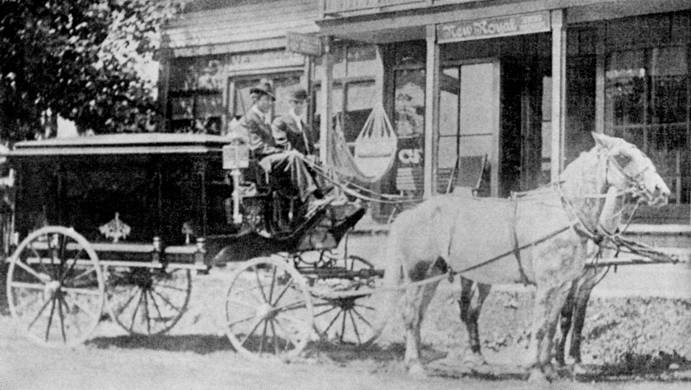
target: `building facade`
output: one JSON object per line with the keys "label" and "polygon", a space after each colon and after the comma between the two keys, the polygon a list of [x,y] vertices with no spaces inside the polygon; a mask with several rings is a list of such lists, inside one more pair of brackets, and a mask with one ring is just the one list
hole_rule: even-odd
{"label": "building facade", "polygon": [[[564,166],[593,145],[591,131],[620,136],[636,144],[650,156],[672,191],[670,204],[661,210],[643,209],[637,213],[642,222],[674,224],[691,223],[691,4],[682,0],[389,0],[212,1],[216,8],[192,11],[169,28],[168,65],[163,67],[170,130],[205,127],[218,132],[231,117],[241,115],[246,106],[246,90],[260,75],[272,78],[279,93],[276,112],[283,110],[280,92],[300,83],[313,90],[313,112],[325,139],[338,117],[348,141],[354,140],[375,104],[383,104],[397,134],[400,148],[393,168],[376,186],[378,191],[421,198],[449,190],[474,172],[477,159],[487,159],[489,194],[504,197],[512,191],[528,190],[556,179]],[[285,51],[285,33],[290,31],[320,35],[327,49],[315,61]],[[391,211],[385,208],[376,211],[383,216]]]}

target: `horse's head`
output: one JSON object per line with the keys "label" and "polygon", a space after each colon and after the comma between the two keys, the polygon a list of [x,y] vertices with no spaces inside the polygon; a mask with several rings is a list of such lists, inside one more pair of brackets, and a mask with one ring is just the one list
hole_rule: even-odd
{"label": "horse's head", "polygon": [[605,175],[605,179],[608,184],[622,191],[630,191],[638,200],[650,205],[661,206],[667,203],[670,191],[664,181],[657,172],[651,160],[640,150],[634,145],[621,139],[597,133],[592,133],[596,146],[607,157]]}

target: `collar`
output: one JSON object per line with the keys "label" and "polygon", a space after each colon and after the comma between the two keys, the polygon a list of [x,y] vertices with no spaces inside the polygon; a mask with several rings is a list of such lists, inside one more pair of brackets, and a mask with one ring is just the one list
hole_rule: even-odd
{"label": "collar", "polygon": [[288,112],[295,121],[299,129],[302,130],[302,118],[295,113],[292,109]]}
{"label": "collar", "polygon": [[261,110],[260,111],[256,105],[253,105],[251,109],[254,113],[256,113],[263,122],[268,123],[269,123],[268,113],[263,113]]}

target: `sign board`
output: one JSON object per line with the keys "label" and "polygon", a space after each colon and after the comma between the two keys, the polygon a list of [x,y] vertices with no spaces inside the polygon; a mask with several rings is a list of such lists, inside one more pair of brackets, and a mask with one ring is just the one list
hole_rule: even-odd
{"label": "sign board", "polygon": [[320,57],[323,53],[323,49],[322,42],[320,37],[311,35],[288,32],[286,35],[287,42],[286,43],[286,50],[290,52],[302,54],[308,56]]}
{"label": "sign board", "polygon": [[229,170],[234,169],[243,169],[249,167],[249,147],[245,143],[238,142],[223,146],[222,151],[223,169]]}
{"label": "sign board", "polygon": [[480,39],[545,32],[550,31],[550,16],[548,11],[535,13],[514,15],[501,17],[479,19],[441,24],[437,26],[437,35],[439,43],[455,42]]}

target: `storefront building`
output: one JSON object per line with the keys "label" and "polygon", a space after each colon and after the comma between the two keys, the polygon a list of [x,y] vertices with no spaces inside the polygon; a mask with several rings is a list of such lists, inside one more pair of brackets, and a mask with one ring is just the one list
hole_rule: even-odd
{"label": "storefront building", "polygon": [[[423,197],[446,192],[473,171],[481,158],[488,161],[490,195],[506,197],[511,191],[526,191],[555,180],[567,164],[594,144],[590,132],[602,132],[629,140],[647,152],[672,191],[669,205],[661,210],[644,209],[637,212],[639,223],[689,224],[691,220],[691,83],[689,78],[691,51],[691,6],[688,1],[524,0],[520,1],[466,0],[321,0],[319,27],[327,42],[354,41],[375,47],[383,70],[380,95],[399,136],[400,150],[395,167],[380,188],[385,191]],[[342,109],[334,106],[332,115]]]}
{"label": "storefront building", "polygon": [[[381,0],[267,0],[193,1],[183,18],[168,26],[161,92],[169,131],[223,132],[228,122],[248,108],[248,89],[261,78],[271,78],[278,95],[274,113],[287,111],[285,93],[299,84],[312,91],[314,121],[325,139],[338,121],[348,142],[354,141],[375,104],[383,104],[398,137],[399,150],[392,170],[375,186],[378,191],[421,199],[476,180],[478,162],[486,160],[485,180],[489,195],[506,196],[512,191],[528,190],[557,179],[564,166],[593,145],[591,131],[623,137],[643,149],[652,159],[672,191],[670,204],[661,210],[639,210],[639,223],[691,224],[691,6],[687,0]],[[321,36],[324,48],[323,56],[309,57],[286,51],[287,32]],[[392,210],[385,207],[375,209],[375,216],[384,221]]]}
{"label": "storefront building", "polygon": [[286,34],[290,32],[312,34],[318,30],[315,21],[318,17],[318,3],[314,0],[287,0],[269,1],[251,0],[229,1],[199,0],[189,3],[181,16],[165,28],[162,57],[160,98],[168,131],[223,133],[231,119],[241,117],[249,107],[249,89],[263,79],[271,80],[278,98],[273,112],[280,113],[288,111],[286,95],[290,90],[299,86],[307,86],[309,79],[306,75],[306,57],[286,51]]}

